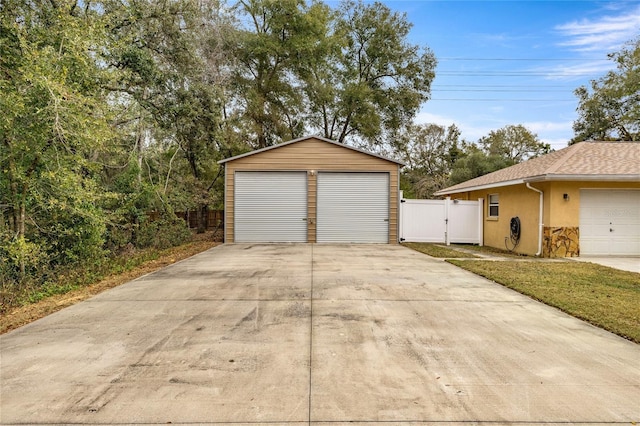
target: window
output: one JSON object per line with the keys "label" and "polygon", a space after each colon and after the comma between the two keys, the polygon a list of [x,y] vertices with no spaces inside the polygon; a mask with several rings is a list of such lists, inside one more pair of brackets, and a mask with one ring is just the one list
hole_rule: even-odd
{"label": "window", "polygon": [[490,194],[488,198],[489,198],[488,207],[488,217],[498,217],[499,213],[499,195],[497,194]]}

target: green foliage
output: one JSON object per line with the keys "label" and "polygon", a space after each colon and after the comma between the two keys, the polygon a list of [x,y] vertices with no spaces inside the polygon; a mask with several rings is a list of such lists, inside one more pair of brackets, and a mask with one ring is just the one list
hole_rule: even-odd
{"label": "green foliage", "polygon": [[477,144],[463,144],[461,153],[452,167],[448,185],[454,185],[510,166],[550,152],[550,145],[540,142],[537,136],[522,125],[508,125],[503,128],[490,132],[487,136],[480,138]]}
{"label": "green foliage", "polygon": [[400,184],[405,193],[405,197],[429,198],[440,189],[475,178],[549,152],[550,146],[539,141],[538,137],[522,125],[510,125],[491,132],[476,143],[465,142],[460,139],[460,132],[454,124],[448,128],[433,124],[416,126],[412,125],[395,134],[394,143],[395,152],[407,165],[402,171]]}
{"label": "green foliage", "polygon": [[[140,216],[140,211],[151,209],[172,212],[176,210],[202,209],[221,200],[220,193],[212,192],[221,174],[216,162],[232,153],[229,132],[222,119],[226,84],[225,66],[227,58],[221,51],[226,45],[230,27],[215,4],[190,0],[137,2],[124,5],[117,3],[109,4],[113,30],[109,35],[112,48],[106,55],[110,63],[121,71],[120,78],[109,87],[115,94],[124,95],[117,98],[121,106],[122,121],[131,135],[122,142],[130,147],[129,170],[136,170],[135,178],[127,182],[132,191],[127,214],[130,222]],[[109,233],[113,236],[123,235],[122,229]],[[199,223],[199,231],[204,231],[204,223]],[[144,197],[134,197],[134,193],[142,193]]]}
{"label": "green foliage", "polygon": [[31,291],[27,292],[24,298],[21,302],[25,304],[34,303],[51,296],[59,294],[64,294],[76,289],[80,287],[80,285],[75,283],[69,283],[63,284],[46,282],[45,284],[36,287],[31,289]]}
{"label": "green foliage", "polygon": [[325,37],[328,47],[306,62],[305,84],[313,117],[310,122],[322,131],[325,137],[344,142],[349,138],[365,139],[373,147],[380,146],[386,137],[410,123],[422,103],[428,99],[436,63],[433,53],[426,47],[411,44],[407,41],[411,26],[406,15],[394,12],[380,2],[370,4],[359,1],[344,1],[333,17]]}
{"label": "green foliage", "polygon": [[139,248],[146,248],[150,247],[154,248],[163,249],[179,245],[187,241],[191,238],[191,233],[186,225],[185,221],[174,216],[168,214],[163,216],[158,220],[144,220],[141,224],[136,236],[135,246]]}
{"label": "green foliage", "polygon": [[436,244],[428,243],[404,242],[402,245],[419,252],[423,253],[432,257],[441,258],[474,258],[478,256],[470,254],[451,248]]}
{"label": "green foliage", "polygon": [[478,150],[474,150],[457,161],[452,169],[449,180],[449,184],[454,185],[492,172],[513,165],[512,161],[501,156],[488,154]]}
{"label": "green foliage", "polygon": [[328,138],[342,142],[363,140],[375,147],[383,144],[383,140],[391,133],[410,123],[422,103],[428,99],[436,62],[430,49],[407,42],[411,25],[404,14],[395,13],[380,2],[370,4],[360,1],[345,1],[334,11],[322,2],[255,0],[241,0],[235,7],[246,19],[230,42],[233,55],[232,104],[244,123],[242,130],[253,143],[253,147],[260,148],[301,136],[305,132],[316,131]]}
{"label": "green foliage", "polygon": [[[0,136],[2,171],[0,185],[3,189],[1,202],[9,219],[1,218],[15,236],[7,249],[9,253],[15,243],[24,255],[38,253],[50,266],[100,260],[102,254],[104,216],[99,206],[100,200],[105,194],[95,180],[98,169],[92,160],[113,134],[109,119],[109,110],[100,85],[104,72],[95,59],[93,48],[102,35],[101,19],[89,10],[79,11],[71,1],[38,4],[35,8],[29,2],[12,1],[3,3],[0,23],[3,45],[0,79],[2,118],[0,122]],[[31,262],[29,257],[19,260],[22,265],[21,279],[30,271],[24,266]]]}
{"label": "green foliage", "polygon": [[0,236],[0,280],[10,282],[19,280],[28,275],[32,275],[41,272],[43,264],[45,264],[46,254],[41,245],[32,242],[23,237],[13,238],[5,233]]}
{"label": "green foliage", "polygon": [[514,163],[518,163],[548,153],[551,149],[549,144],[545,144],[539,141],[538,136],[530,131],[525,127],[521,125],[509,125],[502,128],[491,132],[486,136],[481,138],[478,142],[485,153],[489,156],[497,156]]}
{"label": "green foliage", "polygon": [[254,140],[253,146],[258,149],[289,139],[300,137],[305,129],[303,120],[305,106],[301,91],[297,88],[296,79],[300,72],[301,62],[308,57],[315,57],[319,48],[318,41],[324,38],[330,9],[320,3],[309,5],[303,0],[240,0],[237,5],[238,12],[247,17],[249,24],[236,32],[230,43],[236,66],[232,75],[234,94],[243,106],[242,116],[246,119],[248,136]]}
{"label": "green foliage", "polygon": [[342,18],[337,25],[345,32],[347,49],[343,52],[341,64],[345,71],[341,86],[345,94],[337,97],[346,100],[338,104],[342,114],[336,114],[341,126],[339,140],[342,141],[349,134],[353,132],[368,139],[374,139],[383,134],[383,129],[397,129],[415,116],[421,103],[428,99],[436,62],[434,55],[429,49],[408,43],[407,38],[412,25],[408,21],[406,15],[393,12],[381,3],[366,4],[361,1],[347,1],[341,5]]}
{"label": "green foliage", "polygon": [[611,71],[600,79],[591,81],[591,87],[582,86],[574,91],[579,101],[578,109],[579,117],[574,123],[573,127],[575,135],[571,143],[589,140],[610,141],[640,141],[640,38],[628,43],[621,51],[609,55],[610,59],[616,62],[617,70]]}
{"label": "green foliage", "polygon": [[425,125],[411,125],[395,137],[396,152],[400,155],[400,159],[406,163],[401,176],[401,187],[405,192],[405,198],[431,198],[434,192],[444,188],[448,183],[451,170],[461,153],[459,146],[460,142],[460,132],[456,126],[452,125],[447,128],[433,124]]}

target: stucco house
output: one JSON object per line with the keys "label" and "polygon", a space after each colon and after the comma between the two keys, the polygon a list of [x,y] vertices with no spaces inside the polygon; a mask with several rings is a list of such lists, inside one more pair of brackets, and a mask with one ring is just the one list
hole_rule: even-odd
{"label": "stucco house", "polygon": [[[581,142],[560,150],[438,191],[436,195],[465,200],[484,199],[484,244],[502,249],[507,248],[519,253],[549,257],[567,257],[597,255],[640,256],[640,143],[626,142]],[[520,238],[512,239],[511,224],[516,225]]]}

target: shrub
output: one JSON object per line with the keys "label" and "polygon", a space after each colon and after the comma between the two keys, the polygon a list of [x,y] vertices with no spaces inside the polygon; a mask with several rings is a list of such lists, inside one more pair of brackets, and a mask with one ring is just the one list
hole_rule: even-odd
{"label": "shrub", "polygon": [[0,236],[0,276],[3,281],[18,281],[29,275],[33,275],[37,274],[45,263],[46,253],[38,244],[34,243],[23,237],[14,238],[5,233]]}
{"label": "shrub", "polygon": [[136,239],[135,244],[137,248],[145,248],[150,247],[162,249],[179,245],[188,241],[191,237],[191,233],[184,220],[181,219],[170,213],[166,213],[157,220],[146,219],[141,223],[136,235]]}

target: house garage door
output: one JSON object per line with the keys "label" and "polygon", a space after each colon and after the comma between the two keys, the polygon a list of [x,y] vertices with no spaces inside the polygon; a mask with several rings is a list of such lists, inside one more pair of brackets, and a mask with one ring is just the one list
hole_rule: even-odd
{"label": "house garage door", "polygon": [[389,173],[338,173],[320,172],[317,178],[317,242],[388,243],[389,235]]}
{"label": "house garage door", "polygon": [[582,190],[580,196],[580,255],[640,255],[640,191],[624,190]]}
{"label": "house garage door", "polygon": [[307,177],[306,172],[235,172],[234,215],[235,242],[307,242]]}

